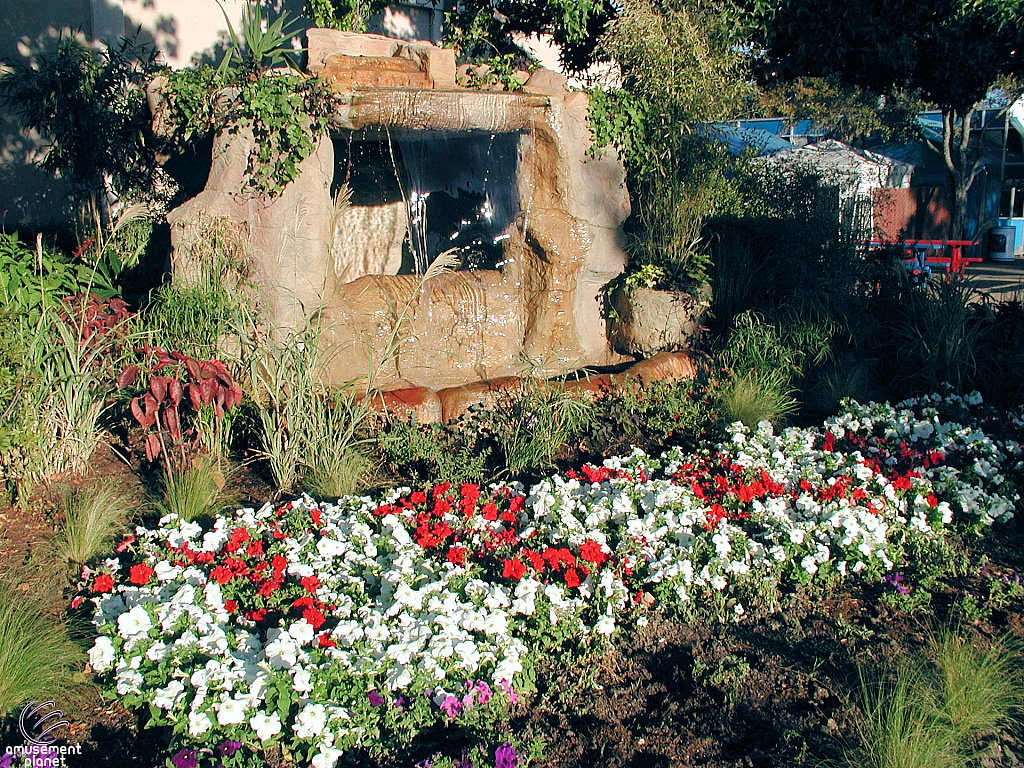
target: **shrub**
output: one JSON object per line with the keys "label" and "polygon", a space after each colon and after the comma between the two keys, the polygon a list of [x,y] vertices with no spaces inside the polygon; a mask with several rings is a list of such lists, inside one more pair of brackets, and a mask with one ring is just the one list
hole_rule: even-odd
{"label": "shrub", "polygon": [[379,439],[379,444],[386,466],[414,484],[448,481],[455,483],[478,482],[489,476],[492,458],[495,446],[478,415],[478,408],[456,420],[446,423],[419,424],[412,420],[392,420]]}

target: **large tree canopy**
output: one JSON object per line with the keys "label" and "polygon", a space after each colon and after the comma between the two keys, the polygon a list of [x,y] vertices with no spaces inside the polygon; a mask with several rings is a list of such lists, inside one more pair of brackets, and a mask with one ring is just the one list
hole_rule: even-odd
{"label": "large tree canopy", "polygon": [[1024,2],[1020,0],[865,0],[854,5],[843,0],[738,0],[737,30],[750,44],[756,63],[754,70],[761,85],[771,87],[805,77],[824,78],[879,95],[914,95],[942,109],[944,130],[941,152],[951,179],[955,200],[952,235],[957,238],[964,234],[967,193],[982,164],[972,145],[972,126],[977,104],[1001,81],[1024,74]]}
{"label": "large tree canopy", "polygon": [[897,89],[920,92],[925,99],[941,107],[962,112],[984,97],[1000,75],[1021,73],[1024,55],[1021,50],[1024,9],[1020,0],[869,0],[855,4],[839,0],[788,0],[772,5],[756,0],[748,0],[744,15],[751,38],[763,51],[757,71],[762,84],[804,76],[825,77],[838,74],[843,81],[885,94]]}

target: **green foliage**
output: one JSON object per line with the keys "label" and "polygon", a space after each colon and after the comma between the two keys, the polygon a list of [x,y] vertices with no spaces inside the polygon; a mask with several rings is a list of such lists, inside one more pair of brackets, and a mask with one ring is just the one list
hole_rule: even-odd
{"label": "green foliage", "polygon": [[153,505],[159,516],[173,514],[186,521],[194,521],[201,518],[212,518],[230,506],[231,500],[226,498],[222,493],[225,483],[224,475],[213,460],[208,456],[199,456],[190,466],[175,472],[165,475],[163,492],[162,496],[154,500]]}
{"label": "green foliage", "polygon": [[68,639],[62,627],[46,616],[34,602],[6,581],[0,581],[0,714],[7,715],[29,701],[57,700],[72,687],[73,676],[84,668],[84,652]]}
{"label": "green foliage", "polygon": [[0,233],[0,307],[5,311],[19,316],[26,326],[34,326],[39,322],[44,309],[57,310],[65,298],[74,294],[90,291],[104,298],[116,295],[113,287],[91,265],[68,258],[61,253],[43,245],[41,238],[35,251],[21,243],[15,234]]}
{"label": "green foliage", "polygon": [[137,200],[153,199],[157,169],[152,141],[147,139],[151,130],[144,85],[159,68],[155,51],[127,38],[114,47],[94,49],[75,37],[61,34],[53,51],[39,50],[22,60],[7,61],[9,69],[0,79],[0,102],[12,110],[26,128],[36,129],[51,142],[40,164],[44,171],[70,180],[81,216],[100,237],[109,217],[107,209],[107,178],[117,196]]}
{"label": "green foliage", "polygon": [[299,75],[283,74],[245,74],[243,68],[231,73],[216,73],[206,67],[197,70],[181,69],[170,74],[165,92],[168,96],[168,121],[174,126],[174,135],[181,143],[223,129],[235,132],[247,127],[252,133],[255,141],[249,157],[247,183],[249,191],[260,194],[276,195],[297,176],[299,164],[313,152],[320,137],[326,132],[333,105],[333,96],[321,81]]}
{"label": "green foliage", "polygon": [[262,16],[260,0],[245,3],[241,19],[241,36],[236,32],[225,10],[218,0],[227,25],[230,44],[218,68],[218,72],[226,72],[233,68],[245,77],[261,74],[267,69],[287,64],[298,72],[299,68],[290,55],[294,52],[289,41],[299,32],[297,26],[289,24],[287,12],[283,12],[272,22]]}
{"label": "green foliage", "polygon": [[536,34],[550,34],[561,49],[561,59],[568,69],[578,71],[586,68],[594,57],[597,38],[609,18],[616,13],[616,4],[608,0],[482,0],[468,0],[458,4],[458,9],[445,15],[444,45],[458,49],[460,62],[483,62],[495,55],[513,54],[524,60],[525,54],[512,40],[513,33]]}
{"label": "green foliage", "polygon": [[656,453],[661,447],[672,444],[693,445],[702,440],[714,440],[717,435],[714,430],[717,419],[714,400],[706,388],[696,381],[674,382],[658,382],[645,386],[633,381],[626,381],[614,387],[611,391],[594,402],[594,416],[582,439],[584,450],[593,456],[619,455],[634,446]]}
{"label": "green foliage", "polygon": [[761,421],[776,423],[798,410],[798,401],[793,397],[794,393],[785,377],[777,372],[757,373],[749,372],[736,375],[723,384],[717,394],[722,404],[722,408],[729,422],[739,421],[752,428]]}
{"label": "green foliage", "polygon": [[445,423],[418,424],[413,420],[393,420],[380,438],[380,445],[386,465],[393,471],[415,484],[448,481],[453,483],[480,482],[488,477],[494,445],[478,417],[479,408],[455,420]]}
{"label": "green foliage", "polygon": [[493,410],[486,412],[490,430],[502,460],[504,472],[514,477],[528,469],[546,469],[551,467],[556,456],[565,445],[585,431],[591,424],[594,417],[593,404],[587,399],[567,390],[541,385],[528,385],[524,392],[512,394],[496,403]]}
{"label": "green foliage", "polygon": [[723,18],[710,4],[687,4],[670,0],[628,0],[602,39],[602,51],[621,65],[624,85],[619,91],[595,91],[591,94],[590,123],[596,147],[614,146],[627,166],[635,213],[630,221],[630,269],[635,270],[651,263],[665,269],[664,287],[695,291],[708,280],[710,262],[701,237],[707,220],[735,208],[735,196],[725,174],[730,163],[724,147],[693,132],[694,123],[725,119],[741,112],[748,93],[742,57],[721,33]]}
{"label": "green foliage", "polygon": [[386,3],[382,0],[306,0],[304,8],[304,15],[311,19],[314,26],[322,28],[329,28],[359,32],[365,31],[368,19],[374,14],[382,10]]}
{"label": "green foliage", "polygon": [[132,513],[130,500],[115,488],[109,485],[92,487],[69,493],[63,501],[60,510],[63,519],[58,526],[53,544],[56,554],[67,562],[80,565],[86,564],[99,555],[107,552],[112,541],[121,530]]}
{"label": "green foliage", "polygon": [[357,492],[365,487],[373,464],[360,448],[362,440],[357,438],[357,432],[368,416],[368,406],[357,398],[350,388],[334,393],[322,393],[306,416],[306,433],[303,439],[304,446],[300,459],[300,476],[304,491],[320,498],[336,498]]}
{"label": "green foliage", "polygon": [[996,640],[984,648],[978,648],[978,640],[948,630],[929,639],[927,659],[911,659],[898,666],[892,674],[871,679],[862,676],[862,717],[859,730],[861,749],[849,755],[849,764],[874,768],[952,768],[976,763],[984,751],[982,738],[995,735],[1012,724],[1024,699],[1024,687],[1017,644],[1006,640]]}

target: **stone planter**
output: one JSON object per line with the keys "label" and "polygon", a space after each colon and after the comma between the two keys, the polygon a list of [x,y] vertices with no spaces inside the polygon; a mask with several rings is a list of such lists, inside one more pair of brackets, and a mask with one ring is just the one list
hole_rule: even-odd
{"label": "stone planter", "polygon": [[618,353],[649,358],[662,351],[673,351],[690,348],[692,339],[698,334],[709,304],[709,293],[696,296],[678,291],[665,291],[639,287],[626,288],[618,287],[611,295],[611,306],[614,311],[610,324],[610,339],[613,349]]}

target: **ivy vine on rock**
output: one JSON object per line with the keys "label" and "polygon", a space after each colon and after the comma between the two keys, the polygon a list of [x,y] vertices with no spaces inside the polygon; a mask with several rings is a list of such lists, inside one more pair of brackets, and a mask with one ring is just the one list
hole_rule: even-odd
{"label": "ivy vine on rock", "polygon": [[314,152],[319,138],[326,133],[334,105],[334,96],[322,80],[305,76],[271,71],[238,77],[234,71],[218,72],[209,67],[171,72],[163,89],[171,144],[179,149],[212,132],[251,130],[255,141],[247,169],[247,193],[275,196],[298,176],[300,163]]}

